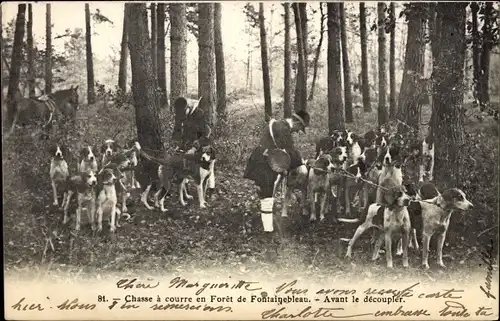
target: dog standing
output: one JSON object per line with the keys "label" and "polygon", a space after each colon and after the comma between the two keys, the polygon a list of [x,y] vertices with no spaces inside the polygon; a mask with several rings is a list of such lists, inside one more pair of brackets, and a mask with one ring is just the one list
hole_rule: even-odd
{"label": "dog standing", "polygon": [[95,149],[92,145],[88,145],[84,147],[83,147],[80,152],[80,157],[78,167],[78,172],[82,173],[83,172],[87,172],[85,171],[91,170],[95,173],[99,172],[98,171],[98,167],[97,158],[95,153]]}
{"label": "dog standing", "polygon": [[54,201],[53,204],[54,206],[58,206],[58,196],[57,191],[58,187],[66,181],[69,176],[69,172],[68,165],[65,159],[66,154],[68,150],[62,145],[58,144],[50,148],[51,159],[50,170],[50,175]]}
{"label": "dog standing", "polygon": [[116,187],[115,185],[120,175],[116,172],[118,171],[111,168],[105,168],[99,175],[99,179],[101,187],[97,199],[97,223],[98,225],[97,230],[102,232],[102,221],[103,215],[105,211],[110,213],[110,232],[114,233],[116,229],[116,220],[117,210],[116,206],[118,201]]}
{"label": "dog standing", "polygon": [[383,196],[384,190],[388,190],[395,186],[403,185],[403,176],[401,166],[402,164],[399,152],[399,148],[395,146],[389,145],[385,150],[380,156],[382,167],[378,180],[378,184],[379,186],[377,190],[376,201],[377,204],[383,204],[384,197]]}
{"label": "dog standing", "polygon": [[[410,199],[404,186],[395,186],[385,193],[385,203],[389,205],[372,204],[368,207],[366,217],[363,223],[357,229],[353,237],[350,239],[346,255],[346,257],[352,257],[352,248],[361,235],[369,228],[374,227],[384,232],[379,237],[375,246],[372,258],[374,261],[378,259],[381,246],[385,239],[386,259],[388,268],[393,268],[392,253],[392,239],[394,235],[402,233],[403,245],[403,266],[408,268],[408,248],[411,226],[410,216],[407,207],[409,205]],[[339,221],[348,223],[357,222],[357,219],[346,219],[340,218]]]}
{"label": "dog standing", "polygon": [[[471,209],[473,205],[466,197],[465,193],[461,190],[457,188],[451,188],[446,190],[440,194],[433,184],[428,183],[419,189],[418,195],[424,199],[411,202],[409,209],[412,219],[417,222],[416,226],[422,226],[418,234],[422,236],[422,244],[423,248],[422,257],[422,264],[425,269],[429,269],[428,258],[430,240],[433,235],[437,233],[437,263],[440,267],[445,268],[443,261],[443,248],[452,213],[457,210],[465,211]],[[434,195],[435,197],[428,199]]]}
{"label": "dog standing", "polygon": [[310,221],[316,221],[316,202],[321,196],[320,211],[320,220],[324,221],[327,202],[331,189],[331,178],[334,167],[332,155],[327,154],[321,154],[318,159],[309,163],[311,167],[309,170],[308,179],[307,194],[309,198],[310,212]]}
{"label": "dog standing", "polygon": [[68,180],[67,191],[66,195],[63,201],[64,215],[63,224],[66,224],[68,220],[68,210],[71,199],[74,194],[77,194],[77,198],[76,223],[75,229],[80,231],[81,215],[81,211],[86,208],[90,224],[93,230],[95,229],[94,224],[95,202],[95,188],[97,181],[96,173],[90,169],[77,175],[72,177]]}

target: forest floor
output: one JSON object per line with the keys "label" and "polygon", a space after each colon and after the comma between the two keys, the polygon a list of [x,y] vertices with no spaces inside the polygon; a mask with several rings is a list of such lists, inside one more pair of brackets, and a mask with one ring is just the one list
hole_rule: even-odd
{"label": "forest floor", "polygon": [[[431,252],[430,260],[431,270],[425,271],[420,268],[420,255],[410,249],[410,269],[403,270],[400,257],[394,258],[395,271],[387,275],[384,255],[376,262],[371,262],[370,233],[366,233],[355,246],[352,260],[344,259],[346,245],[338,239],[351,237],[357,225],[333,223],[331,214],[324,222],[312,224],[300,214],[296,206],[292,207],[289,219],[280,220],[284,234],[280,241],[277,261],[271,265],[263,257],[264,242],[254,183],[242,178],[245,161],[258,138],[257,134],[263,123],[262,100],[255,97],[245,97],[232,102],[229,108],[229,119],[224,136],[217,145],[221,161],[216,166],[217,185],[215,194],[208,200],[209,208],[199,210],[196,198],[185,207],[179,205],[176,193],[166,200],[167,212],[149,211],[139,204],[130,208],[133,213],[130,220],[123,221],[114,238],[108,233],[106,221],[102,233],[94,236],[86,222],[86,215],[82,215],[84,229],[74,235],[74,219],[67,227],[61,224],[62,212],[52,206],[49,174],[49,159],[46,153],[38,148],[32,136],[6,142],[2,151],[4,174],[4,250],[5,272],[19,275],[25,274],[74,280],[108,274],[155,273],[170,274],[194,272],[201,275],[214,270],[239,275],[265,274],[270,277],[302,274],[304,277],[341,279],[354,277],[362,279],[379,278],[400,279],[410,275],[426,280],[444,279],[465,281],[472,276],[471,270],[482,270],[480,254],[486,236],[497,239],[497,227],[489,226],[498,219],[483,219],[482,224],[480,217],[498,215],[498,205],[494,200],[498,194],[497,183],[487,191],[488,202],[467,213],[453,215],[444,251],[444,260],[448,271],[436,268],[435,251]],[[122,130],[116,137],[123,138],[133,131],[133,110],[100,110],[90,107],[82,110],[81,119],[87,120],[79,141],[96,144],[103,141],[120,126]],[[310,103],[312,125],[305,135],[297,136],[297,144],[306,157],[312,157],[314,150],[314,138],[327,133],[324,101]],[[347,126],[362,134],[375,126],[376,112],[363,114],[361,108],[355,108],[355,123]],[[469,130],[484,132],[494,125],[470,123]],[[498,155],[498,132],[489,144],[491,156]],[[482,188],[491,177],[481,177],[477,188]],[[282,114],[279,104],[275,104],[277,117]],[[75,168],[75,162],[70,162],[70,170]],[[472,201],[478,203],[477,199],[471,194]],[[494,175],[498,181],[498,170]]]}

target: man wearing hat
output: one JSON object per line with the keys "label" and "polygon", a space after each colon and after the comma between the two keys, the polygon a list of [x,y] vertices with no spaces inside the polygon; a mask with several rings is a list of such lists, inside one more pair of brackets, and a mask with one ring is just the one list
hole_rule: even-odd
{"label": "man wearing hat", "polygon": [[298,151],[294,146],[292,133],[301,131],[305,133],[305,129],[309,124],[309,114],[304,111],[299,111],[293,114],[291,118],[280,120],[271,119],[265,128],[263,135],[258,145],[252,153],[249,159],[245,170],[244,177],[253,181],[259,187],[260,209],[263,228],[267,239],[272,245],[274,228],[273,225],[273,216],[274,194],[275,186],[280,174],[285,175],[291,171],[298,171],[307,173],[307,170]]}

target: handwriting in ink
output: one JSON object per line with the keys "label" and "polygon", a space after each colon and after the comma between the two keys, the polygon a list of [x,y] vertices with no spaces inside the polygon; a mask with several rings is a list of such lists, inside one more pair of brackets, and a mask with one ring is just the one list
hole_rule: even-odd
{"label": "handwriting in ink", "polygon": [[375,289],[369,288],[363,292],[366,294],[369,295],[385,295],[389,294],[394,296],[396,298],[403,298],[412,297],[413,295],[413,288],[420,284],[421,283],[416,283],[402,290],[394,289]]}
{"label": "handwriting in ink", "polygon": [[15,304],[10,307],[14,309],[14,310],[21,311],[43,311],[44,309],[40,303],[25,303],[25,297],[23,297]]}
{"label": "handwriting in ink", "polygon": [[70,303],[69,299],[68,299],[56,307],[60,310],[72,310],[76,309],[83,310],[92,310],[96,308],[96,305],[94,304],[80,303],[78,298],[75,299],[73,299]]}
{"label": "handwriting in ink", "polygon": [[137,282],[137,278],[133,278],[135,279],[123,279],[119,280],[116,284],[118,289],[119,288],[123,288],[124,290],[129,289],[137,288],[148,289],[152,289],[158,287],[160,283],[158,281],[154,286],[153,284]]}
{"label": "handwriting in ink", "polygon": [[458,299],[462,298],[462,296],[457,294],[458,293],[462,293],[465,291],[459,289],[457,290],[453,288],[448,290],[443,290],[443,292],[427,293],[422,293],[418,295],[418,298],[431,298],[436,299],[440,298],[451,299]]}
{"label": "handwriting in ink", "polygon": [[391,310],[387,310],[381,311],[382,310],[377,311],[374,315],[375,317],[392,316],[390,317],[397,316],[406,316],[404,317],[413,316],[430,316],[429,312],[425,309],[413,310],[405,310],[404,311],[403,306],[399,306],[396,311]]}
{"label": "handwriting in ink", "polygon": [[494,253],[494,243],[492,238],[491,241],[489,245],[488,245],[486,249],[481,251],[482,257],[483,262],[486,263],[487,267],[487,273],[485,279],[485,284],[486,290],[481,284],[480,288],[486,296],[488,298],[490,298],[496,300],[496,297],[490,292],[491,290],[491,286],[493,270],[493,266],[495,262]]}
{"label": "handwriting in ink", "polygon": [[454,317],[470,317],[470,314],[467,309],[462,303],[454,301],[445,301],[445,307],[441,310],[439,311],[439,315],[445,317],[449,316]]}
{"label": "handwriting in ink", "polygon": [[150,309],[155,310],[181,310],[190,311],[192,310],[208,312],[233,312],[232,308],[228,306],[219,306],[215,307],[205,304],[204,306],[200,305],[192,305],[188,303],[184,303],[186,304],[153,304],[150,308]]}
{"label": "handwriting in ink", "polygon": [[476,316],[490,316],[494,313],[487,312],[493,309],[491,308],[487,308],[483,306],[482,306],[478,308],[476,312],[475,311]]}
{"label": "handwriting in ink", "polygon": [[263,288],[258,286],[258,282],[250,282],[241,280],[237,283],[231,283],[233,284],[225,283],[205,283],[201,285],[198,281],[191,283],[187,280],[179,277],[175,277],[175,278],[171,280],[169,288],[195,288],[199,289],[194,294],[199,295],[207,289],[244,289],[248,291],[255,291],[260,290]]}
{"label": "handwriting in ink", "polygon": [[297,281],[298,280],[293,280],[293,281],[286,283],[286,282],[276,288],[276,294],[280,293],[280,292],[284,291],[284,294],[299,295],[303,294],[307,294],[308,290],[306,289],[296,289],[292,287],[292,286],[296,285]]}
{"label": "handwriting in ink", "polygon": [[283,307],[279,309],[272,309],[264,311],[261,314],[262,319],[284,319],[305,318],[309,317],[316,318],[348,318],[359,317],[363,316],[372,315],[372,313],[366,313],[362,314],[350,315],[345,314],[339,315],[335,314],[334,311],[343,311],[345,308],[320,308],[313,310],[311,306],[307,306],[307,307],[300,311],[299,313],[295,314],[287,312],[287,308]]}

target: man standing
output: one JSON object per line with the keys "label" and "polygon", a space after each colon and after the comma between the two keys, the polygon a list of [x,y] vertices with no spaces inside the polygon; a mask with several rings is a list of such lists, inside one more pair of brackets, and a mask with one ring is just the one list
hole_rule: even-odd
{"label": "man standing", "polygon": [[[309,114],[304,111],[299,111],[290,118],[279,120],[271,119],[265,129],[259,144],[253,151],[249,159],[245,170],[244,177],[253,181],[259,188],[258,195],[260,199],[260,206],[261,218],[266,238],[271,246],[273,242],[273,216],[274,192],[279,173],[272,168],[271,163],[280,163],[280,160],[275,160],[270,157],[274,150],[280,150],[286,152],[289,158],[288,164],[283,166],[288,167],[286,170],[299,168],[302,164],[302,160],[299,153],[295,148],[292,133],[301,131],[305,133],[305,129],[309,124]],[[306,170],[304,165],[301,169]],[[268,250],[265,254],[270,254]]]}

